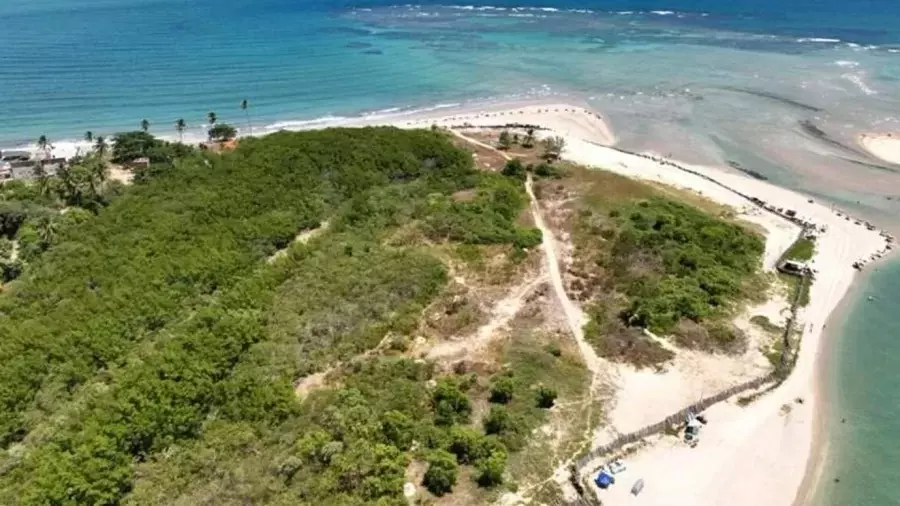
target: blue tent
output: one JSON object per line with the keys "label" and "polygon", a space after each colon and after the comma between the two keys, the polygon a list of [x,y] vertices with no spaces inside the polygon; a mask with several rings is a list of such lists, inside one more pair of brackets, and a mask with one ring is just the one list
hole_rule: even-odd
{"label": "blue tent", "polygon": [[601,471],[595,479],[595,483],[599,488],[604,489],[608,488],[610,485],[615,483],[615,479],[612,475],[605,471]]}

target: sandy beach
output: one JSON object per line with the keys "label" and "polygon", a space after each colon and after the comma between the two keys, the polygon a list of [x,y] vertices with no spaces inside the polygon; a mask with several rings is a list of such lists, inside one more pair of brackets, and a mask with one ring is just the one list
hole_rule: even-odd
{"label": "sandy beach", "polygon": [[872,155],[884,161],[895,164],[900,164],[900,133],[883,133],[881,134],[867,133],[858,136],[858,143]]}
{"label": "sandy beach", "polygon": [[[810,291],[810,304],[799,313],[802,341],[796,368],[780,387],[743,408],[732,399],[714,406],[705,413],[709,421],[699,445],[692,449],[673,436],[660,436],[628,458],[628,470],[619,478],[623,483],[604,491],[595,490],[604,504],[666,505],[688,503],[701,506],[738,505],[792,505],[800,492],[814,448],[817,402],[820,398],[817,375],[824,329],[830,316],[849,289],[857,273],[852,263],[869,262],[885,253],[886,239],[879,232],[829,206],[793,191],[715,167],[689,166],[694,175],[656,158],[622,152],[610,147],[616,139],[600,115],[586,109],[563,105],[554,105],[413,119],[393,123],[399,127],[453,126],[466,125],[472,128],[509,123],[542,125],[541,136],[562,135],[568,143],[562,158],[584,165],[602,168],[625,175],[689,190],[736,209],[739,217],[764,227],[768,234],[764,268],[772,270],[777,259],[799,235],[800,228],[772,213],[764,212],[727,186],[779,208],[796,210],[797,216],[827,230],[817,238],[817,252],[810,265],[818,272]],[[699,398],[761,373],[761,365],[746,357],[741,360],[682,352],[664,374],[633,371],[626,367],[608,364],[618,392],[608,426],[595,435],[595,443],[601,444],[615,434],[629,432],[656,421]],[[631,483],[640,478],[646,482],[643,492],[636,498],[630,494]],[[776,306],[757,310],[777,319],[781,310]]]}

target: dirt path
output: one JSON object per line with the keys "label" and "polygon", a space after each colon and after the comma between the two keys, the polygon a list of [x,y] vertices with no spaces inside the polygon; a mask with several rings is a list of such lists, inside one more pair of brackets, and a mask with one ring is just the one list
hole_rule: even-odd
{"label": "dirt path", "polygon": [[489,322],[482,326],[475,332],[474,336],[452,341],[444,341],[428,350],[426,358],[431,360],[475,353],[491,341],[496,331],[511,321],[524,305],[528,297],[537,289],[549,279],[543,274],[516,287],[504,298],[499,301],[493,308]]}
{"label": "dirt path", "polygon": [[[531,213],[536,227],[542,232],[542,248],[547,266],[547,270],[554,293],[563,309],[568,326],[577,343],[586,367],[591,372],[592,378],[591,391],[595,388],[603,367],[603,363],[591,345],[585,341],[583,327],[588,319],[581,309],[571,301],[565,290],[561,271],[559,265],[556,240],[552,231],[547,225],[542,216],[540,206],[533,190],[533,180],[529,173],[525,183],[525,188],[530,200]],[[456,130],[450,130],[454,135],[472,144],[496,151],[507,160],[512,159],[507,153],[491,145],[471,138]]]}
{"label": "dirt path", "polygon": [[586,366],[592,375],[592,389],[603,367],[602,362],[591,345],[584,338],[583,326],[587,323],[588,319],[582,310],[572,302],[565,291],[561,270],[560,270],[555,236],[543,219],[538,201],[533,192],[533,181],[529,173],[525,184],[531,203],[532,216],[536,227],[542,232],[542,244],[549,275],[554,292],[564,312],[568,326],[578,345]]}
{"label": "dirt path", "polygon": [[[546,268],[552,289],[564,313],[568,327],[577,344],[585,365],[591,375],[591,383],[584,401],[586,418],[592,417],[595,401],[604,375],[604,363],[590,344],[585,340],[583,328],[589,319],[581,309],[571,300],[566,292],[558,256],[557,241],[552,231],[547,225],[542,215],[540,205],[533,191],[533,179],[529,173],[524,185],[530,200],[530,207],[533,221],[542,234],[541,247],[544,253]],[[548,481],[556,481],[563,490],[564,498],[573,499],[578,495],[568,481],[570,464],[575,461],[575,454],[557,467]],[[535,489],[543,483],[529,485],[518,493],[509,495],[501,500],[501,504],[522,502],[528,491]],[[457,131],[451,130],[454,135],[470,143],[496,151],[507,160],[512,159],[509,155],[493,146],[468,137]],[[591,441],[595,429],[589,425],[584,435],[585,440]]]}

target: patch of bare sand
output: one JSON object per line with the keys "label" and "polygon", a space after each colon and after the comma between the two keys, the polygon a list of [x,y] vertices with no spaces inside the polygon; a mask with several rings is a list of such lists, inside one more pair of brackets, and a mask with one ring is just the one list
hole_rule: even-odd
{"label": "patch of bare sand", "polygon": [[[316,228],[305,230],[297,234],[291,244],[298,244],[296,243],[304,244],[317,235],[327,230],[329,223],[325,220]],[[273,263],[278,259],[286,255],[290,248],[290,244],[288,246],[277,251],[266,260],[270,263]]]}
{"label": "patch of bare sand", "polygon": [[116,165],[109,166],[109,179],[111,180],[118,181],[124,184],[131,184],[133,181],[134,175],[132,171],[128,170]]}
{"label": "patch of bare sand", "polygon": [[527,300],[548,278],[544,275],[540,275],[535,278],[529,279],[516,287],[494,305],[487,323],[479,327],[472,336],[462,336],[456,339],[440,342],[424,351],[424,358],[431,360],[441,360],[463,358],[467,356],[477,356],[497,337],[498,331],[508,324],[522,308]]}
{"label": "patch of bare sand", "polygon": [[879,134],[872,133],[858,135],[858,143],[872,155],[887,162],[900,165],[900,133],[881,133]]}

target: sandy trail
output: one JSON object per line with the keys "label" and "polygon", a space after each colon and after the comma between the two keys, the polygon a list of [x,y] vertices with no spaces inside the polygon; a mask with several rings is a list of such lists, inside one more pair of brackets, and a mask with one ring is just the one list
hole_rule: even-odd
{"label": "sandy trail", "polygon": [[603,362],[596,353],[592,346],[585,341],[583,328],[588,319],[582,310],[572,302],[566,293],[557,255],[557,244],[554,234],[546,224],[541,213],[539,204],[533,192],[533,183],[530,173],[526,180],[526,189],[531,201],[532,216],[536,226],[542,233],[543,240],[541,246],[544,252],[552,288],[565,314],[568,326],[577,343],[586,367],[592,373],[592,390],[603,367]]}
{"label": "sandy trail", "polygon": [[510,322],[523,307],[528,297],[547,281],[547,275],[541,275],[536,278],[527,281],[514,289],[504,298],[494,305],[489,322],[479,327],[473,336],[468,336],[462,339],[442,342],[430,348],[424,358],[431,360],[474,354],[485,348],[493,339],[497,331]]}
{"label": "sandy trail", "polygon": [[[525,188],[530,200],[531,213],[536,227],[541,231],[542,235],[541,247],[544,253],[547,270],[553,291],[565,314],[567,325],[577,343],[586,367],[592,374],[592,390],[603,367],[603,363],[591,345],[585,341],[583,327],[589,319],[578,306],[573,303],[566,293],[557,253],[557,244],[554,234],[543,219],[539,203],[533,191],[533,180],[529,173],[525,182]],[[507,153],[488,144],[469,137],[458,131],[452,130],[453,134],[469,143],[493,150],[501,154],[507,160],[512,159]]]}

